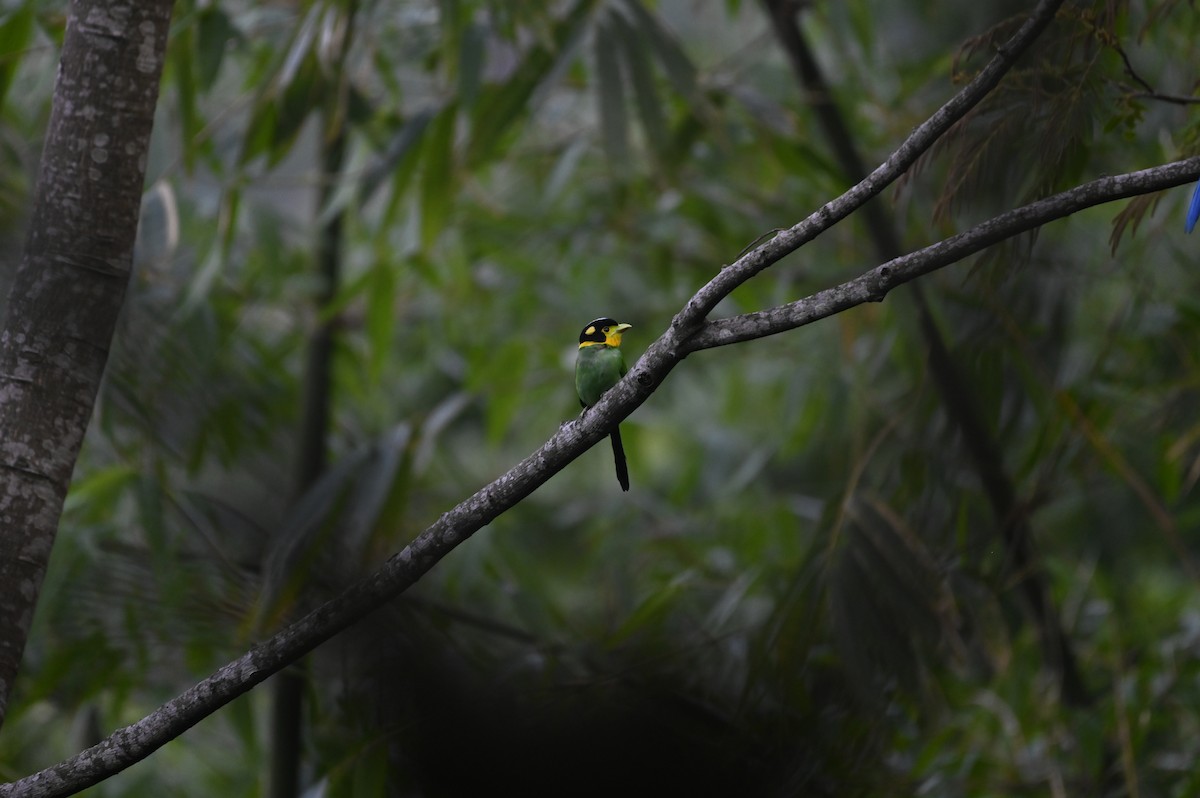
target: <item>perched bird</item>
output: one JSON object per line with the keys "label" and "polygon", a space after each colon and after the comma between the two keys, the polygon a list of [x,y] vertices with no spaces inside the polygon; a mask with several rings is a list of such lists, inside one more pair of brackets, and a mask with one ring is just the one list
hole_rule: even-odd
{"label": "perched bird", "polygon": [[1190,204],[1186,220],[1185,229],[1187,233],[1191,233],[1200,217],[1200,183],[1198,183],[1193,193]]}
{"label": "perched bird", "polygon": [[[605,392],[617,383],[627,370],[620,348],[622,334],[633,325],[618,322],[610,318],[599,318],[586,325],[580,333],[576,370],[576,389],[582,406],[586,408],[595,404]],[[629,478],[625,455],[618,425],[614,427],[610,435],[615,462],[617,478],[624,492],[629,490]]]}

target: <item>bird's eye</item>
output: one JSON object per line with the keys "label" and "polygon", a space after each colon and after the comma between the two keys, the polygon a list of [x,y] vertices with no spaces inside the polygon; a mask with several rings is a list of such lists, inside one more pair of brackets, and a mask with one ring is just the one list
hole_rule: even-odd
{"label": "bird's eye", "polygon": [[610,333],[611,328],[607,326],[606,326],[601,330],[606,334]]}

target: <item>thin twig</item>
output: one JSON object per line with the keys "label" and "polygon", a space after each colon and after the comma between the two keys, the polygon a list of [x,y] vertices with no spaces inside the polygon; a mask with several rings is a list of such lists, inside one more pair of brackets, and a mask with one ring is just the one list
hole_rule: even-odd
{"label": "thin twig", "polygon": [[1125,51],[1115,40],[1105,37],[1105,40],[1111,49],[1118,53],[1123,61],[1126,72],[1132,80],[1144,88],[1146,92],[1152,95],[1156,94],[1154,88],[1136,72],[1129,57]]}
{"label": "thin twig", "polygon": [[1131,94],[1132,97],[1139,99],[1153,100],[1176,105],[1195,105],[1200,104],[1200,97],[1152,92],[1148,93],[1141,92]]}

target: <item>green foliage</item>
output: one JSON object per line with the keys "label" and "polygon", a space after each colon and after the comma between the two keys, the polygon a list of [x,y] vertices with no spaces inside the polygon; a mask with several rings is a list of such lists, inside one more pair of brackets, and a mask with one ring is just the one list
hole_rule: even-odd
{"label": "green foliage", "polygon": [[[11,235],[15,241],[24,213],[23,206],[30,189],[36,151],[26,146],[25,138],[43,124],[48,107],[36,93],[27,93],[23,90],[34,86],[41,88],[47,85],[38,78],[39,70],[53,71],[50,60],[41,58],[44,37],[35,2],[7,4],[0,12],[0,241],[11,244],[1,249],[15,252],[16,244],[7,241]],[[12,255],[4,255],[3,262],[12,259]],[[21,91],[13,91],[13,86],[21,86]]]}
{"label": "green foliage", "polygon": [[[402,599],[317,653],[309,674],[305,772],[330,795],[471,794],[475,774],[532,795],[555,778],[629,779],[639,768],[742,792],[819,795],[1191,794],[1196,788],[1198,624],[1194,530],[1200,473],[1195,242],[1182,238],[1180,192],[1087,212],[923,281],[936,324],[1000,453],[1090,699],[1068,706],[1027,600],[951,403],[934,381],[908,293],[777,338],[691,356],[623,426],[634,490],[619,494],[606,445],[590,452],[453,553]],[[140,715],[395,553],[451,505],[516,463],[577,411],[570,373],[580,321],[612,313],[635,324],[625,339],[631,363],[685,300],[757,237],[803,218],[846,185],[757,3],[677,4],[617,0],[556,3],[443,2],[393,5],[317,0],[291,5],[179,3],[151,167],[163,224],[147,228],[101,401],[76,476],[17,693],[0,742],[0,776],[17,777]],[[1072,3],[1006,81],[885,197],[907,245],[925,245],[992,213],[1097,175],[1143,167],[1195,150],[1200,122],[1168,97],[1193,91],[1197,23],[1187,3]],[[860,151],[877,160],[967,78],[1019,22],[1002,3],[952,9],[920,1],[887,5],[853,2],[806,9],[803,19]],[[258,690],[99,793],[259,794],[268,705]],[[12,88],[51,55],[61,21],[28,2],[0,17],[0,157],[35,147],[50,87]],[[874,266],[854,218],[736,291],[717,316],[792,301]],[[295,480],[307,347],[324,324],[335,332],[326,475],[298,496]],[[324,308],[313,255],[334,220],[340,227],[340,278]],[[347,143],[337,174],[322,172],[332,140]],[[28,191],[4,169],[1,199]],[[454,759],[465,745],[481,757],[475,770]]]}
{"label": "green foliage", "polygon": [[0,61],[0,107],[2,107],[13,82],[17,69],[21,62],[19,55],[32,43],[35,26],[35,12],[32,4],[23,4],[0,18],[0,51],[4,56]]}

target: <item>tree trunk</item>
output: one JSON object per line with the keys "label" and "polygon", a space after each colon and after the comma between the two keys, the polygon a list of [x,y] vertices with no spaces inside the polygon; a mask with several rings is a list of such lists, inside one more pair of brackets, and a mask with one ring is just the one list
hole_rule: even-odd
{"label": "tree trunk", "polygon": [[101,0],[73,0],[66,28],[53,105],[25,248],[11,290],[5,327],[0,335],[0,721],[1,725],[25,644],[71,476],[92,410],[129,278],[148,149],[173,0],[142,0],[132,4]]}

